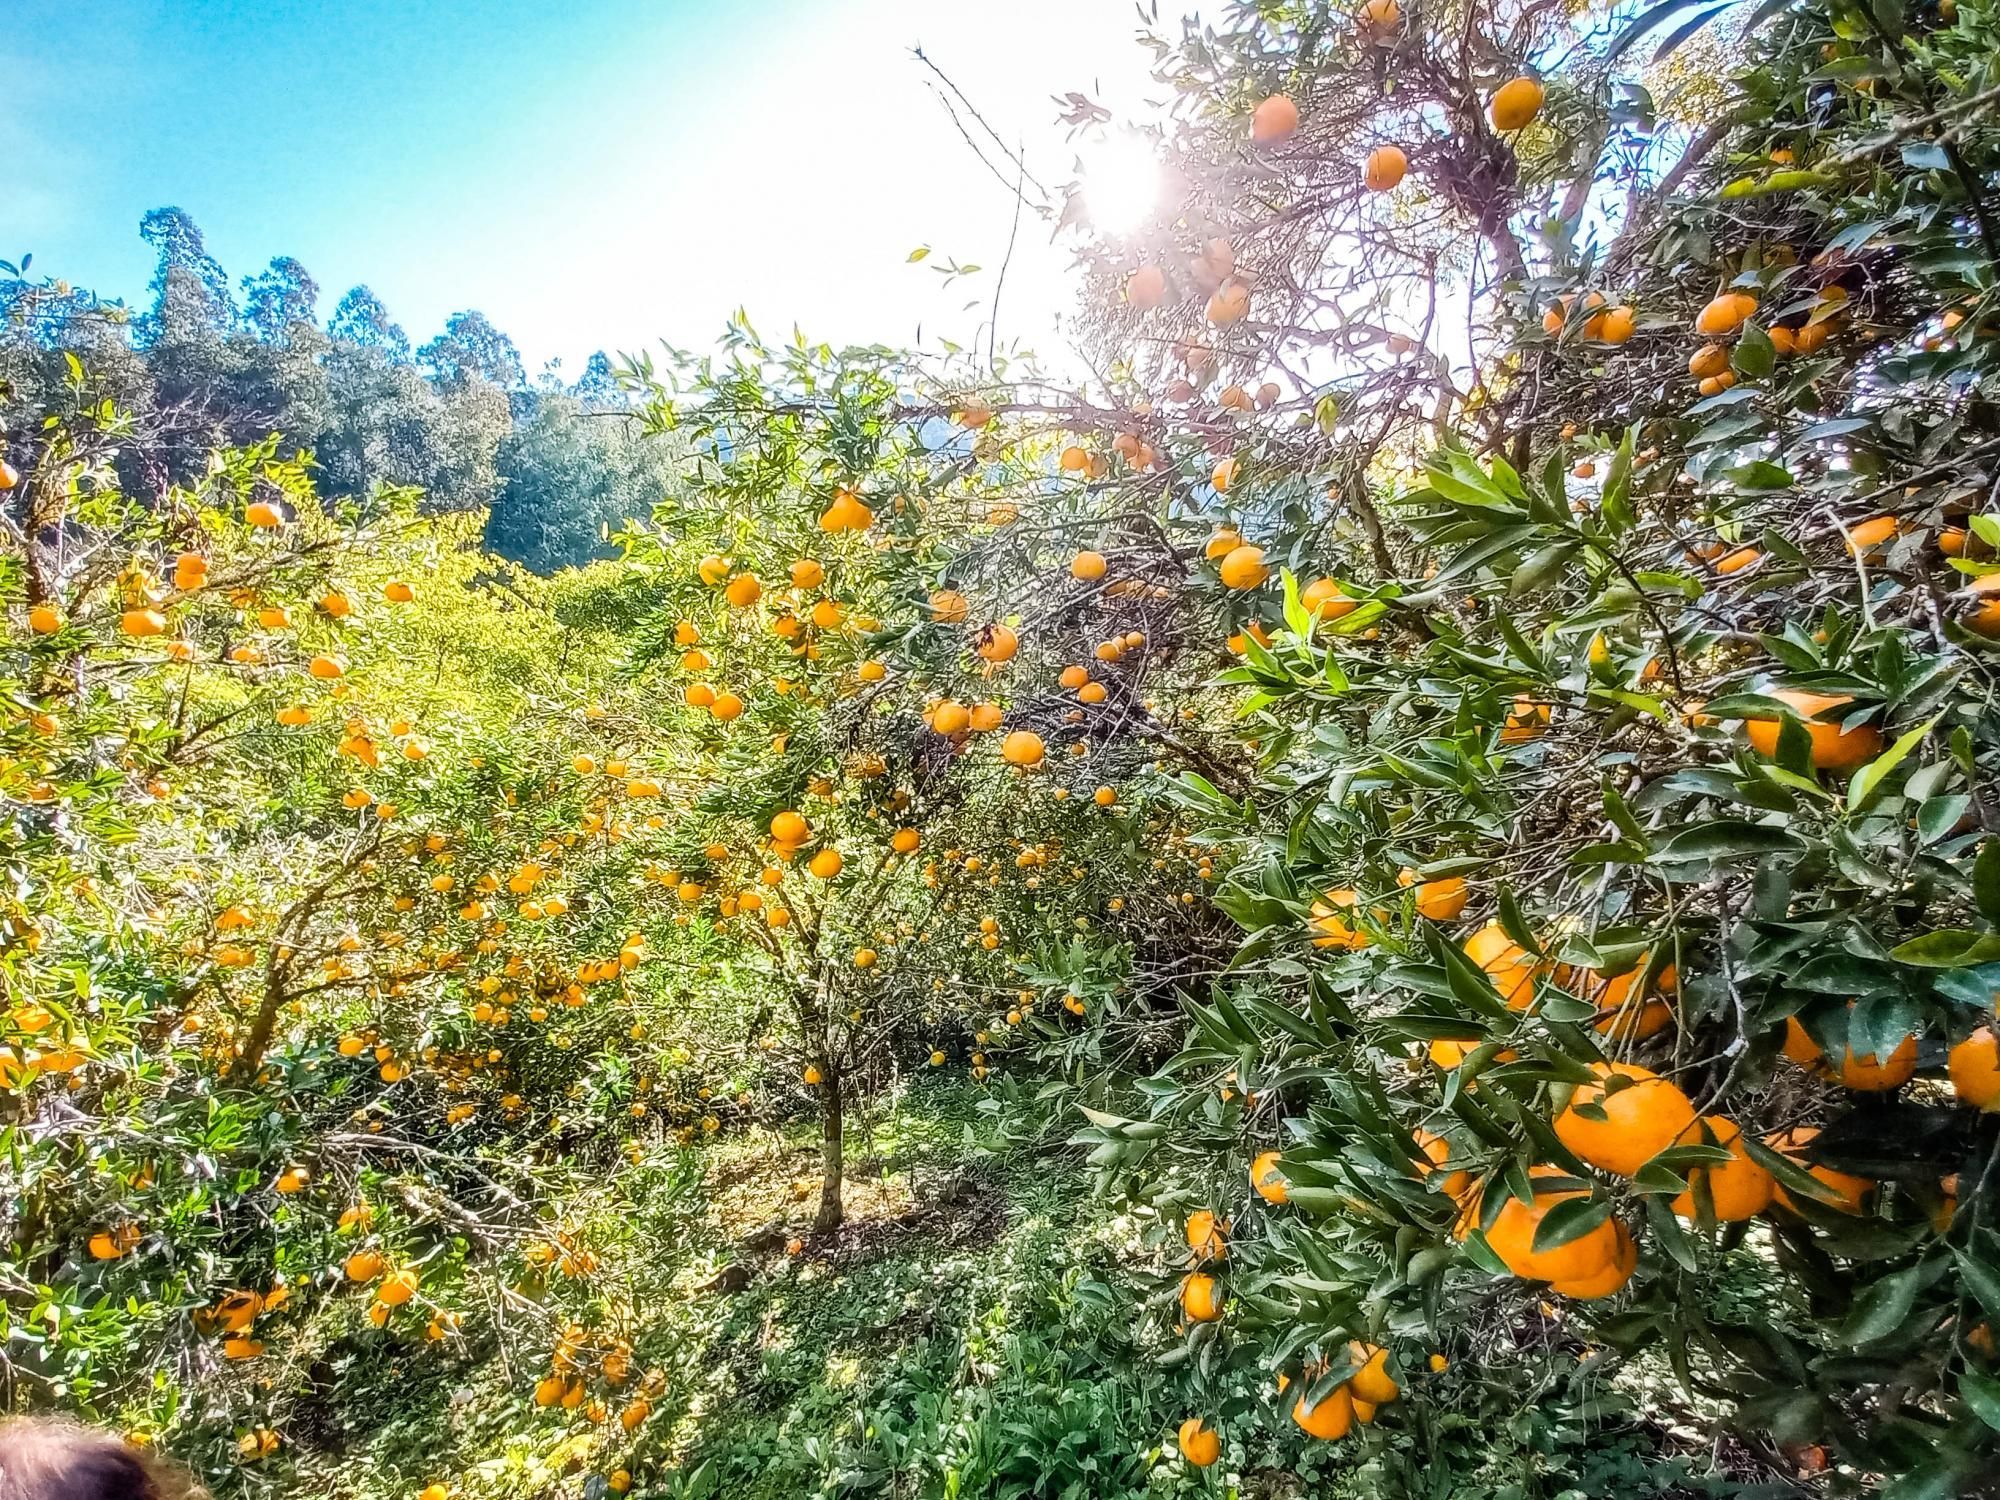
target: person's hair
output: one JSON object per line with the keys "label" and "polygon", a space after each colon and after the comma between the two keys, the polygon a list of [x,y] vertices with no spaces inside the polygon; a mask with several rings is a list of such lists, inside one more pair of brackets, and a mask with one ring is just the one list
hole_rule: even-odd
{"label": "person's hair", "polygon": [[205,1492],[183,1471],[111,1435],[63,1419],[19,1418],[0,1421],[0,1500],[205,1500]]}

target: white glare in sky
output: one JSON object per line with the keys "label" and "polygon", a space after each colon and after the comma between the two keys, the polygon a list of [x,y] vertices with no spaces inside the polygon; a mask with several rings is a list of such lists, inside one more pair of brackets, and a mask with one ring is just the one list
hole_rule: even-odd
{"label": "white glare in sky", "polygon": [[1161,185],[1160,165],[1151,143],[1139,133],[1121,130],[1085,147],[1079,154],[1083,165],[1082,188],[1091,223],[1105,236],[1123,236],[1137,229],[1156,208]]}

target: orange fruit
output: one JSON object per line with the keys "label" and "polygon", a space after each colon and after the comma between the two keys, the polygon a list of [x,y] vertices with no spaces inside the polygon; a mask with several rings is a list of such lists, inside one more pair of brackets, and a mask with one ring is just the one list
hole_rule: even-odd
{"label": "orange fruit", "polygon": [[1381,192],[1392,190],[1403,180],[1408,166],[1407,155],[1396,145],[1385,145],[1376,148],[1368,154],[1364,169],[1364,185],[1369,191]]}
{"label": "orange fruit", "polygon": [[793,562],[789,569],[789,576],[793,587],[801,590],[816,588],[824,580],[825,574],[824,566],[815,559],[805,558]]}
{"label": "orange fruit", "polygon": [[[1842,771],[1855,769],[1878,756],[1883,748],[1882,732],[1870,723],[1843,729],[1840,723],[1821,716],[1852,702],[1852,697],[1773,688],[1765,690],[1765,695],[1789,706],[1805,723],[1811,738],[1811,758],[1815,769]],[[1767,758],[1776,757],[1781,721],[1773,717],[1746,719],[1744,729],[1751,746]]]}
{"label": "orange fruit", "polygon": [[1339,582],[1330,578],[1322,578],[1314,581],[1301,591],[1300,600],[1303,607],[1316,618],[1330,620],[1342,618],[1357,607],[1357,602],[1348,597]]}
{"label": "orange fruit", "polygon": [[1352,889],[1337,889],[1326,892],[1324,897],[1312,904],[1310,926],[1317,935],[1313,940],[1314,947],[1337,947],[1350,951],[1358,951],[1371,945],[1372,939],[1366,932],[1350,925],[1342,913],[1354,907],[1358,900],[1358,893]]}
{"label": "orange fruit", "polygon": [[1533,702],[1524,695],[1516,698],[1502,726],[1499,737],[1502,744],[1520,743],[1538,738],[1546,729],[1552,719],[1552,704]]}
{"label": "orange fruit", "polygon": [[1223,556],[1219,569],[1221,581],[1226,587],[1239,590],[1253,588],[1265,582],[1271,571],[1264,561],[1264,548],[1242,544]]}
{"label": "orange fruit", "polygon": [[1350,1357],[1361,1361],[1360,1368],[1349,1378],[1348,1386],[1356,1402],[1375,1407],[1395,1401],[1400,1396],[1400,1387],[1387,1371],[1388,1350],[1357,1342],[1349,1342]]}
{"label": "orange fruit", "polygon": [[930,599],[930,609],[933,619],[940,623],[953,624],[964,622],[968,617],[969,605],[965,596],[957,590],[946,588],[934,592]]}
{"label": "orange fruit", "polygon": [[[1419,1174],[1427,1178],[1438,1169],[1449,1167],[1449,1143],[1445,1139],[1419,1127],[1412,1136],[1425,1159],[1417,1168]],[[1448,1170],[1440,1185],[1446,1195],[1455,1199],[1459,1197],[1471,1183],[1470,1173],[1461,1169]]]}
{"label": "orange fruit", "polygon": [[[1600,1083],[1580,1085],[1553,1124],[1558,1138],[1581,1159],[1602,1170],[1629,1177],[1653,1157],[1678,1141],[1695,1119],[1692,1103],[1678,1086],[1644,1068],[1629,1063],[1593,1064],[1592,1071],[1601,1079],[1623,1077],[1629,1085],[1610,1092]],[[1605,1119],[1594,1119],[1582,1111],[1593,1106],[1602,1111]]]}
{"label": "orange fruit", "polygon": [[1469,890],[1463,877],[1454,876],[1424,881],[1413,867],[1404,867],[1398,874],[1398,886],[1415,890],[1414,902],[1417,913],[1428,920],[1446,922],[1456,919],[1463,911],[1469,900]]}
{"label": "orange fruit", "polygon": [[817,852],[808,863],[808,868],[811,874],[820,879],[829,880],[839,876],[844,866],[844,859],[836,849],[826,848]]}
{"label": "orange fruit", "polygon": [[1851,1049],[1845,1049],[1841,1062],[1834,1074],[1837,1081],[1850,1090],[1861,1092],[1884,1092],[1898,1088],[1913,1076],[1917,1061],[1916,1037],[1903,1038],[1886,1061],[1879,1061],[1875,1055],[1856,1056]]}
{"label": "orange fruit", "polygon": [[1503,133],[1518,131],[1533,121],[1541,110],[1545,97],[1544,87],[1537,80],[1523,76],[1510,80],[1496,91],[1489,104],[1489,116],[1495,129]]}
{"label": "orange fruit", "polygon": [[[1129,304],[1140,309],[1149,309],[1159,305],[1164,298],[1166,290],[1166,283],[1163,271],[1156,265],[1145,265],[1135,270],[1127,280],[1125,286],[1125,296]],[[1088,469],[1087,461],[1082,467]]]}
{"label": "orange fruit", "polygon": [[371,1281],[381,1274],[385,1266],[384,1260],[380,1253],[370,1248],[350,1254],[343,1264],[343,1271],[348,1280],[359,1283]]}
{"label": "orange fruit", "polygon": [[1190,1417],[1180,1424],[1177,1437],[1178,1446],[1184,1458],[1193,1466],[1205,1468],[1215,1463],[1220,1455],[1220,1439],[1217,1433],[1205,1427],[1201,1417]]}
{"label": "orange fruit", "polygon": [[1881,545],[1897,535],[1901,525],[1894,516],[1876,516],[1856,523],[1847,529],[1847,546],[1851,553],[1859,555]]}
{"label": "orange fruit", "polygon": [[[1209,322],[1221,326],[1228,326],[1242,320],[1248,314],[1250,301],[1249,287],[1244,281],[1232,277],[1221,285],[1211,296],[1206,306],[1204,315]],[[1141,457],[1147,463],[1136,463],[1140,468],[1148,465],[1152,451],[1149,447],[1141,450]]]}
{"label": "orange fruit", "polygon": [[1614,1219],[1607,1222],[1613,1232],[1614,1248],[1611,1260],[1598,1272],[1587,1276],[1551,1281],[1551,1290],[1570,1298],[1582,1300],[1593,1300],[1613,1295],[1627,1284],[1636,1270],[1638,1260],[1636,1243],[1622,1223]]}
{"label": "orange fruit", "polygon": [[1982,1027],[1951,1048],[1948,1060],[1949,1075],[1956,1097],[1984,1112],[2000,1108],[2000,1041],[1991,1027]]}
{"label": "orange fruit", "polygon": [[1721,293],[1705,305],[1698,314],[1694,326],[1697,333],[1710,338],[1725,337],[1738,331],[1757,310],[1759,300],[1753,295],[1739,290]]}
{"label": "orange fruit", "polygon": [[1095,581],[1104,577],[1108,566],[1107,561],[1102,553],[1089,550],[1077,552],[1070,563],[1070,572],[1074,578],[1085,581]]}
{"label": "orange fruit", "polygon": [[821,514],[817,523],[823,532],[866,531],[873,523],[873,510],[851,492],[844,489],[838,489],[833,500]]}
{"label": "orange fruit", "polygon": [[1252,139],[1259,144],[1272,144],[1288,137],[1295,132],[1299,124],[1299,113],[1296,105],[1288,96],[1277,94],[1264,99],[1252,113]]}
{"label": "orange fruit", "polygon": [[1019,730],[1009,733],[1002,743],[1002,756],[1008,763],[1026,768],[1041,764],[1045,756],[1045,746],[1041,736],[1031,731]]}
{"label": "orange fruit", "polygon": [[1694,1168],[1687,1173],[1691,1188],[1672,1199],[1672,1212],[1693,1220],[1697,1215],[1696,1186],[1705,1180],[1717,1222],[1734,1222],[1750,1218],[1770,1206],[1776,1183],[1768,1171],[1749,1158],[1742,1145],[1740,1126],[1725,1117],[1705,1117],[1692,1124],[1677,1143],[1684,1145],[1714,1145],[1729,1148],[1732,1159],[1724,1165]]}
{"label": "orange fruit", "polygon": [[[1640,994],[1638,984],[1650,961],[1650,954],[1642,955],[1629,970],[1607,978],[1595,970],[1584,970],[1579,991],[1603,1013],[1593,1024],[1595,1030],[1618,1040],[1640,1040],[1653,1035],[1673,1023],[1674,1009],[1648,991]],[[1668,994],[1677,989],[1677,970],[1669,963],[1654,977],[1651,988]]]}
{"label": "orange fruit", "polygon": [[1221,1316],[1222,1303],[1216,1280],[1213,1276],[1197,1272],[1190,1275],[1184,1280],[1180,1294],[1180,1302],[1184,1315],[1192,1322],[1214,1321]]}
{"label": "orange fruit", "polygon": [[1017,654],[1019,642],[1018,635],[1012,628],[1001,624],[990,624],[982,628],[975,640],[975,654],[985,660],[996,664],[1005,663]]}
{"label": "orange fruit", "polygon": [[1315,1406],[1308,1407],[1303,1395],[1295,1405],[1292,1413],[1294,1422],[1310,1436],[1325,1440],[1336,1440],[1346,1435],[1352,1425],[1354,1414],[1353,1398],[1348,1386],[1342,1385]]}
{"label": "orange fruit", "polygon": [[1398,0],[1366,0],[1356,15],[1357,26],[1377,38],[1385,37],[1396,30],[1400,22],[1401,12]]}
{"label": "orange fruit", "polygon": [[[1801,1153],[1821,1131],[1813,1127],[1800,1127],[1772,1135],[1766,1142],[1772,1149],[1798,1160],[1808,1173],[1834,1191],[1840,1200],[1830,1206],[1849,1213],[1860,1213],[1875,1185],[1871,1180],[1824,1166],[1807,1163]],[[1795,1202],[1783,1187],[1774,1184],[1774,1201],[1795,1208]]]}
{"label": "orange fruit", "polygon": [[1228,1223],[1219,1220],[1213,1210],[1197,1209],[1189,1214],[1185,1226],[1185,1234],[1191,1250],[1199,1259],[1218,1260],[1226,1257]]}
{"label": "orange fruit", "polygon": [[1250,1177],[1253,1190],[1268,1203],[1281,1206],[1288,1201],[1288,1187],[1279,1166],[1280,1153],[1274,1149],[1259,1154],[1253,1161],[1250,1168]]}
{"label": "orange fruit", "polygon": [[389,1274],[376,1291],[376,1300],[390,1307],[406,1304],[413,1298],[419,1286],[419,1273],[413,1268],[403,1267]]}
{"label": "orange fruit", "polygon": [[1688,361],[1688,369],[1691,376],[1700,379],[1718,376],[1728,371],[1730,362],[1729,353],[1725,346],[1713,342],[1702,346]]}
{"label": "orange fruit", "polygon": [[1490,922],[1467,939],[1462,946],[1466,956],[1487,973],[1504,1002],[1512,1009],[1525,1012],[1533,1004],[1536,976],[1540,966],[1538,960],[1510,939],[1497,922]]}
{"label": "orange fruit", "polygon": [[[1609,1218],[1580,1237],[1552,1249],[1537,1251],[1532,1247],[1536,1231],[1548,1211],[1559,1203],[1589,1195],[1578,1189],[1536,1189],[1533,1206],[1509,1196],[1486,1234],[1487,1244],[1517,1278],[1557,1282],[1577,1282],[1594,1277],[1614,1260],[1617,1250],[1616,1230]],[[1532,1179],[1564,1178],[1568,1175],[1549,1165],[1531,1168]]]}

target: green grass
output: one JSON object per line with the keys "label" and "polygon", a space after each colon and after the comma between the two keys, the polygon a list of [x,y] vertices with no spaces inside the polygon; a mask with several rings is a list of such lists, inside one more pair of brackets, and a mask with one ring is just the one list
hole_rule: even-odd
{"label": "green grass", "polygon": [[[1284,1421],[1264,1371],[1225,1365],[1210,1377],[1206,1402],[1225,1439],[1224,1461],[1206,1473],[1188,1469],[1172,1445],[1175,1426],[1194,1409],[1185,1371],[1160,1357],[1173,1343],[1133,1303],[1138,1232],[1099,1199],[1085,1165],[1070,1153],[984,1152],[974,1146],[977,1094],[958,1085],[925,1083],[860,1123],[850,1140],[852,1221],[838,1237],[788,1254],[784,1236],[805,1233],[816,1199],[817,1138],[808,1126],[660,1148],[571,1203],[561,1221],[601,1254],[595,1276],[489,1288],[497,1315],[469,1316],[462,1343],[418,1348],[359,1337],[334,1342],[314,1370],[332,1389],[291,1391],[280,1458],[233,1472],[229,1497],[322,1493],[336,1500],[411,1500],[425,1483],[446,1481],[455,1500],[573,1496],[601,1500],[614,1470],[629,1470],[639,1500],[802,1500],[806,1497],[1245,1497],[1428,1497],[1671,1496],[1741,1492],[1700,1478],[1644,1418],[1645,1393],[1613,1388],[1586,1362],[1532,1399],[1473,1364],[1427,1378],[1362,1441],[1308,1443]],[[529,1397],[563,1325],[572,1322],[629,1338],[636,1376],[610,1396],[610,1420],[537,1408]],[[628,1435],[615,1417],[648,1368],[662,1377],[651,1416]],[[745,1233],[782,1221],[764,1248],[742,1250]],[[748,1280],[734,1291],[710,1285],[733,1263]]]}

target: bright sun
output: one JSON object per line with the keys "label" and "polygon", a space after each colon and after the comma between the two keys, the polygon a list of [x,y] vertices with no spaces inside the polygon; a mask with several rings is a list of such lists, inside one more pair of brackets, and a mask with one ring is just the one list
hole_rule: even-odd
{"label": "bright sun", "polygon": [[1092,223],[1102,233],[1116,237],[1133,232],[1156,207],[1161,184],[1160,166],[1150,141],[1136,132],[1121,130],[1082,151],[1082,192]]}

